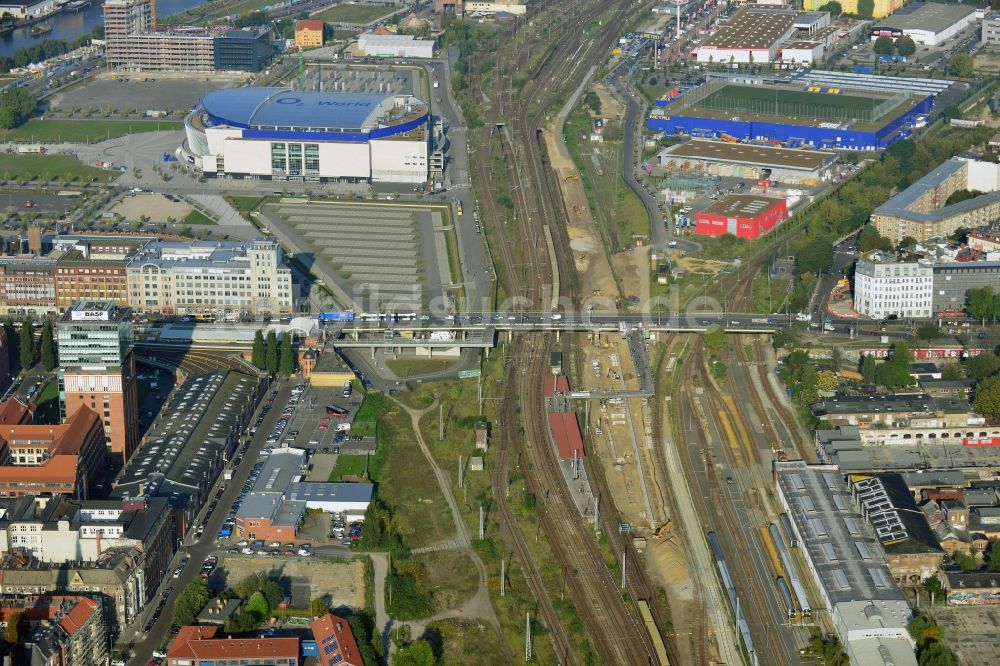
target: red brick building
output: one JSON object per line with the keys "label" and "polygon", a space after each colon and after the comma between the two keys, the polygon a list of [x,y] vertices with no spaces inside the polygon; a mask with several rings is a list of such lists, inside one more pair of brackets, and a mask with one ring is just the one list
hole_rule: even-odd
{"label": "red brick building", "polygon": [[784,198],[739,194],[726,196],[696,215],[695,233],[699,235],[714,236],[721,236],[727,233],[743,239],[755,239],[770,230],[787,217],[787,206]]}
{"label": "red brick building", "polygon": [[103,615],[101,604],[86,596],[39,596],[19,597],[5,600],[0,608],[0,618],[7,623],[19,612],[28,623],[19,645],[15,646],[11,655],[13,662],[29,664],[43,663],[49,666],[74,666],[78,664],[107,664],[107,628]]}
{"label": "red brick building", "polygon": [[329,613],[314,620],[311,625],[313,635],[317,644],[320,666],[364,666],[354,636],[347,620]]}
{"label": "red brick building", "polygon": [[105,439],[104,430],[99,414],[85,406],[76,412],[63,425],[0,424],[0,497],[14,497],[24,495],[49,495],[64,494],[80,499],[87,499],[91,488],[102,471],[105,459]]}
{"label": "red brick building", "polygon": [[194,664],[216,663],[231,666],[243,666],[273,664],[280,664],[284,666],[301,666],[299,638],[216,638],[220,628],[216,626],[183,626],[167,651],[166,666],[190,666]]}

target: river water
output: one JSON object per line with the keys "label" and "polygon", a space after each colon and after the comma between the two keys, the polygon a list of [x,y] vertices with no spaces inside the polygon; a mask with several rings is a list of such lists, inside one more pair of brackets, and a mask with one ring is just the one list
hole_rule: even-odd
{"label": "river water", "polygon": [[[67,10],[44,21],[52,26],[52,31],[38,37],[30,36],[30,27],[18,28],[11,33],[0,38],[0,55],[10,55],[19,49],[31,46],[44,39],[60,39],[68,41],[90,32],[96,27],[103,24],[103,9],[101,0],[94,0],[91,5],[78,11]],[[167,17],[202,4],[206,0],[157,0],[156,7],[158,16]]]}

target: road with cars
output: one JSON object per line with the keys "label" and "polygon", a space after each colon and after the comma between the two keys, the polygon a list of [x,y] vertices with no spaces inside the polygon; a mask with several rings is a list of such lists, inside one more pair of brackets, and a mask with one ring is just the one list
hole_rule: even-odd
{"label": "road with cars", "polygon": [[[212,498],[196,518],[196,523],[184,538],[181,546],[171,564],[172,574],[161,582],[161,588],[150,598],[161,601],[149,603],[139,617],[121,636],[118,647],[131,646],[130,666],[145,666],[152,658],[154,650],[160,649],[171,636],[173,621],[173,606],[177,593],[201,574],[201,567],[209,556],[218,556],[221,550],[218,544],[218,533],[227,517],[226,511],[217,509],[233,505],[237,499],[241,488],[250,477],[253,466],[264,446],[267,436],[279,419],[279,414],[269,408],[266,399],[258,410],[256,435],[242,441],[234,460],[233,479],[226,481],[220,477],[211,493]],[[280,405],[291,396],[292,385],[278,384],[277,393],[268,394]],[[164,595],[169,587],[172,593]]]}

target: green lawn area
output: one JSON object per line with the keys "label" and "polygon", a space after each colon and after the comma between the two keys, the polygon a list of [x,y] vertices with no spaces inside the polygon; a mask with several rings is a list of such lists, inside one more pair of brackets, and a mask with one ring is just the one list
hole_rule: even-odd
{"label": "green lawn area", "polygon": [[5,141],[52,143],[59,142],[87,143],[97,142],[130,134],[157,131],[178,130],[183,128],[182,122],[159,120],[53,119],[48,120],[32,119],[18,127],[0,132],[0,138]]}
{"label": "green lawn area", "polygon": [[398,359],[386,361],[386,365],[398,378],[405,379],[414,376],[442,372],[455,363],[454,360],[432,359]]}
{"label": "green lawn area", "polygon": [[35,398],[36,406],[36,410],[33,421],[37,424],[58,424],[60,420],[60,415],[58,391],[58,382],[53,379],[43,386]]}
{"label": "green lawn area", "polygon": [[384,397],[380,394],[370,393],[365,395],[364,399],[351,423],[350,436],[378,436],[378,406],[384,402]]}
{"label": "green lawn area", "polygon": [[394,11],[392,7],[365,5],[339,4],[310,17],[332,23],[344,23],[367,24]]}
{"label": "green lawn area", "polygon": [[378,496],[392,508],[392,529],[409,548],[417,548],[442,541],[454,536],[455,530],[450,511],[430,466],[426,461],[418,447],[408,414],[398,405],[379,393],[366,395],[365,405],[370,405],[372,414],[377,414],[380,436],[378,451],[369,460],[369,470],[372,480],[378,483]]}
{"label": "green lawn area", "polygon": [[741,85],[727,85],[707,96],[697,106],[735,112],[801,116],[812,113],[821,118],[841,112],[856,112],[869,111],[885,101],[885,97],[866,97],[858,95],[834,94],[769,87],[756,87]]}
{"label": "green lawn area", "polygon": [[243,196],[230,196],[226,198],[232,206],[245,217],[248,218],[250,213],[258,208],[263,202],[267,200],[267,197]]}
{"label": "green lawn area", "polygon": [[59,155],[22,155],[0,154],[0,178],[7,180],[14,179],[32,181],[38,179],[62,181],[97,182],[110,182],[121,174],[117,171],[107,170],[85,165],[73,156]]}
{"label": "green lawn area", "polygon": [[337,460],[329,478],[329,482],[340,482],[343,476],[363,477],[366,469],[366,456],[362,455],[338,455]]}
{"label": "green lawn area", "polygon": [[216,223],[211,218],[198,211],[192,211],[180,222],[184,225],[211,225]]}

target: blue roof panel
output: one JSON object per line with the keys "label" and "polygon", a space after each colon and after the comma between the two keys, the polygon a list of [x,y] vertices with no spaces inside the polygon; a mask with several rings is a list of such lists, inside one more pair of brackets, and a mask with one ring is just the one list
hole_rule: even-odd
{"label": "blue roof panel", "polygon": [[253,127],[294,127],[360,129],[388,95],[381,94],[296,92],[281,88],[267,87],[225,89],[211,92],[204,97],[202,103],[207,112],[217,118],[227,120],[237,125]]}

